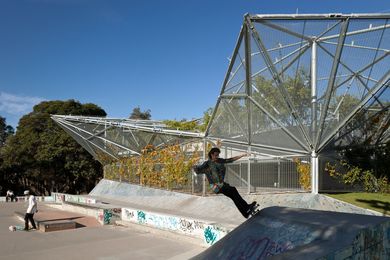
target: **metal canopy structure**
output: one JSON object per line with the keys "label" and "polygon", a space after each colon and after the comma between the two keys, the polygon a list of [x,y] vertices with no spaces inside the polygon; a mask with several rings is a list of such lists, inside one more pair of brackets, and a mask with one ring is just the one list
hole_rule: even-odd
{"label": "metal canopy structure", "polygon": [[102,151],[115,158],[124,154],[137,155],[148,143],[157,146],[172,142],[184,142],[193,138],[204,138],[208,140],[220,140],[226,145],[273,157],[311,156],[312,192],[318,193],[318,155],[331,143],[343,146],[357,141],[375,145],[388,142],[390,135],[389,127],[390,121],[389,107],[390,101],[389,85],[390,81],[390,14],[349,14],[261,15],[248,15],[244,19],[217,102],[205,134],[168,130],[161,122],[63,116],[51,117],[90,152],[96,157],[96,151]]}
{"label": "metal canopy structure", "polygon": [[[374,142],[388,141],[389,112],[390,46],[390,14],[329,14],[327,15],[246,15],[211,120],[206,131],[207,138],[222,138],[225,143],[244,144],[252,148],[267,149],[279,152],[280,157],[290,153],[311,155],[312,181],[313,192],[316,193],[318,188],[318,155],[329,142],[339,138],[348,143],[347,136],[352,134],[359,138],[369,130],[369,136],[378,138]],[[374,127],[368,123],[369,118],[375,118],[379,123]],[[358,123],[361,119],[367,124]]]}
{"label": "metal canopy structure", "polygon": [[52,115],[51,118],[58,124],[81,145],[98,160],[101,160],[102,154],[107,155],[114,159],[127,156],[137,155],[141,154],[142,150],[149,145],[156,147],[163,146],[169,144],[185,143],[194,139],[199,139],[204,137],[203,133],[199,133],[180,131],[169,129],[160,121],[123,119],[75,116]]}

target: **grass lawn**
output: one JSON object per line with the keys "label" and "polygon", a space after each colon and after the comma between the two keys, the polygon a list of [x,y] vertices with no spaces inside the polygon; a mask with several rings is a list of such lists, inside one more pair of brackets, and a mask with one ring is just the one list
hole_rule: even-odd
{"label": "grass lawn", "polygon": [[355,205],[360,207],[369,209],[377,211],[384,214],[390,215],[390,194],[374,193],[340,193],[338,194],[324,194],[326,195]]}

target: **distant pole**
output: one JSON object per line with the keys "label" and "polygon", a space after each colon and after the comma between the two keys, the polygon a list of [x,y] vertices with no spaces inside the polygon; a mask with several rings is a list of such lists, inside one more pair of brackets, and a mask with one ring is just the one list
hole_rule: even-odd
{"label": "distant pole", "polygon": [[[311,136],[314,145],[317,140],[315,140],[317,133],[317,96],[316,92],[317,70],[317,44],[314,40],[312,44],[311,68],[311,86],[312,108]],[[319,174],[318,155],[315,150],[315,144],[312,148],[311,159],[311,178],[312,194],[318,194],[319,186],[318,180],[319,178]]]}

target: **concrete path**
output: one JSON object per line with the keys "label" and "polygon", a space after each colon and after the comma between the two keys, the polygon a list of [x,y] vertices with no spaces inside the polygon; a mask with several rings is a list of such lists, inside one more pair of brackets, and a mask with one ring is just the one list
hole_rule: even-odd
{"label": "concrete path", "polygon": [[[0,203],[0,259],[20,260],[31,259],[43,260],[62,259],[78,259],[82,260],[93,259],[188,259],[202,252],[204,248],[180,239],[180,236],[176,235],[175,239],[162,236],[155,232],[152,233],[142,229],[135,229],[117,226],[96,226],[88,224],[88,220],[83,222],[86,227],[69,230],[45,233],[38,231],[22,231],[10,232],[7,228],[11,225],[23,225],[23,222],[15,216],[14,211],[24,211],[26,206],[24,203]],[[64,212],[46,207],[43,203],[39,203],[39,213],[47,218],[56,217],[71,216],[76,213]]]}

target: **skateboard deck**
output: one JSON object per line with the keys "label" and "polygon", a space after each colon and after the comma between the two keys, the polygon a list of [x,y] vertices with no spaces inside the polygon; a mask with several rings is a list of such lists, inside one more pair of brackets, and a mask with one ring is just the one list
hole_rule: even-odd
{"label": "skateboard deck", "polygon": [[13,232],[14,231],[24,231],[24,226],[16,225],[11,225],[10,227],[9,225],[9,230]]}

